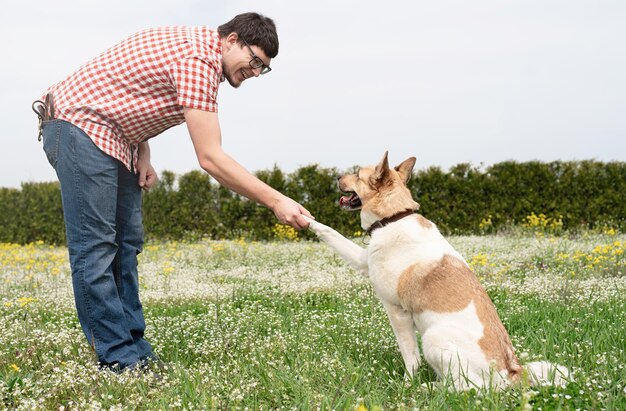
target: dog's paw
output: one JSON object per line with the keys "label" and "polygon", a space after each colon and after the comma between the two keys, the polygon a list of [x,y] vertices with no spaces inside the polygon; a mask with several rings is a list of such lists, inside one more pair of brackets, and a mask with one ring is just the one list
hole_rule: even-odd
{"label": "dog's paw", "polygon": [[320,234],[326,226],[318,222],[317,221],[306,216],[304,216],[305,219],[309,224],[308,228],[312,231],[317,234]]}

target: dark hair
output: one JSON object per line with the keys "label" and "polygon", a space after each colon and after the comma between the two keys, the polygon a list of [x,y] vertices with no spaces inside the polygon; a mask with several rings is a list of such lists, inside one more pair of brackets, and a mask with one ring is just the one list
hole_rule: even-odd
{"label": "dark hair", "polygon": [[275,24],[273,20],[258,13],[251,12],[237,15],[233,19],[226,23],[219,26],[217,30],[221,38],[225,38],[231,33],[236,33],[239,37],[238,41],[240,44],[242,39],[250,45],[254,45],[260,47],[269,58],[275,58],[278,53],[279,42]]}

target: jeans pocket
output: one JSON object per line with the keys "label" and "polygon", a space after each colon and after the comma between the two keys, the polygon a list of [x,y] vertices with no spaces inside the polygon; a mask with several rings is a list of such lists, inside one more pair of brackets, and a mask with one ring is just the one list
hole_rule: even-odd
{"label": "jeans pocket", "polygon": [[52,167],[56,169],[56,166],[58,158],[59,149],[60,133],[60,129],[61,125],[58,120],[50,120],[42,122],[43,149],[45,153],[48,160]]}

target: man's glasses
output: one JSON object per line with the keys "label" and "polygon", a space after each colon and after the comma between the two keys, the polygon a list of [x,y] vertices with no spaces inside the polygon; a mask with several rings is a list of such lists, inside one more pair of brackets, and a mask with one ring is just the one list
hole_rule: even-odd
{"label": "man's glasses", "polygon": [[257,56],[253,51],[246,41],[242,39],[243,44],[247,47],[252,57],[252,58],[249,63],[250,67],[254,69],[261,68],[260,74],[262,75],[268,73],[272,70],[270,66],[265,64],[262,59]]}

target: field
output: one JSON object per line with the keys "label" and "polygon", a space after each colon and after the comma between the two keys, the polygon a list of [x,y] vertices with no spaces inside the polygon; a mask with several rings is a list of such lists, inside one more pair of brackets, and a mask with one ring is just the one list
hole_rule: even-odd
{"label": "field", "polygon": [[148,244],[140,257],[140,280],[147,324],[147,337],[165,364],[158,379],[152,372],[115,374],[98,371],[92,352],[81,331],[75,314],[66,249],[37,243],[24,246],[1,244],[0,252],[0,408],[28,410],[45,409],[115,410],[216,409],[303,409],[374,410],[378,409],[607,410],[626,409],[626,236],[610,230],[603,233],[586,233],[555,237],[528,235],[453,237],[449,239],[473,267],[492,297],[522,362],[544,359],[568,366],[575,378],[566,388],[517,386],[502,392],[455,392],[435,384],[435,375],[424,362],[414,379],[405,378],[401,357],[383,309],[368,284],[321,243],[299,241],[253,243],[244,241]]}

